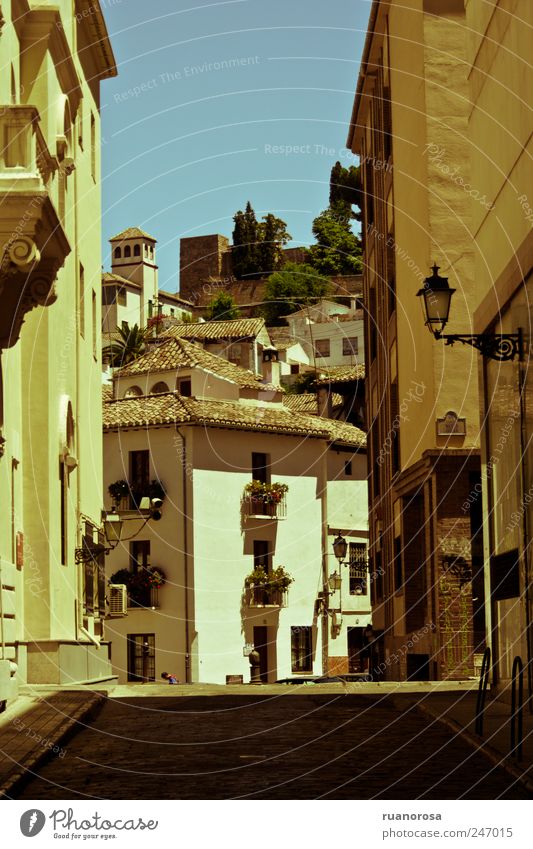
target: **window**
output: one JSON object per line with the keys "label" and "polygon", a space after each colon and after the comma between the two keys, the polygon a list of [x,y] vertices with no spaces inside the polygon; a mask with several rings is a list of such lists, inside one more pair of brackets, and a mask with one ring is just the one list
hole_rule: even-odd
{"label": "window", "polygon": [[320,339],[315,341],[315,356],[320,357],[330,357],[330,339]]}
{"label": "window", "polygon": [[270,478],[269,459],[266,453],[252,452],[252,480],[260,481],[262,483],[270,483]]}
{"label": "window", "polygon": [[135,385],[128,388],[124,394],[125,399],[138,397],[142,396],[142,391],[140,387]]}
{"label": "window", "polygon": [[155,681],[155,635],[153,634],[127,634],[128,656],[128,681]]}
{"label": "window", "polygon": [[182,379],[178,380],[178,393],[184,397],[192,397],[192,382],[190,378],[185,378],[187,379]]}
{"label": "window", "polygon": [[66,565],[67,559],[67,528],[68,488],[67,469],[64,462],[60,460],[59,467],[60,497],[60,561],[62,565]]}
{"label": "window", "polygon": [[291,626],[291,661],[293,673],[307,673],[312,672],[312,630],[311,626]]}
{"label": "window", "polygon": [[91,114],[91,174],[94,181],[96,181],[96,123],[95,118],[93,114]]}
{"label": "window", "polygon": [[253,548],[254,568],[263,567],[269,573],[271,566],[271,555],[268,541],[260,540],[253,540]]}
{"label": "window", "polygon": [[151,390],[151,394],[160,394],[169,392],[169,387],[165,382],[161,381],[153,386]]}
{"label": "window", "polygon": [[342,349],[343,356],[352,356],[358,354],[358,339],[355,337],[351,338],[343,338],[343,342]]}
{"label": "window", "polygon": [[365,595],[367,592],[367,556],[365,543],[355,543],[349,542],[349,589],[350,595]]}
{"label": "window", "polygon": [[138,244],[137,243],[134,247],[134,256],[140,256],[141,252],[140,245]]}
{"label": "window", "polygon": [[133,573],[137,573],[140,569],[148,569],[150,566],[150,541],[136,540],[130,543],[130,568]]}
{"label": "window", "polygon": [[97,360],[98,348],[98,335],[97,312],[97,307],[96,292],[92,289],[92,337],[93,357]]}
{"label": "window", "polygon": [[394,565],[395,587],[395,591],[400,591],[403,586],[402,550],[401,538],[399,537],[394,539]]}
{"label": "window", "polygon": [[127,245],[124,249],[124,257],[127,258],[131,257],[131,246]]}
{"label": "window", "polygon": [[116,247],[114,251],[114,258],[117,259],[121,259],[122,255],[122,252],[120,247]]}
{"label": "window", "polygon": [[83,126],[83,100],[81,100],[79,105],[77,119],[78,117],[78,141],[79,147],[83,150],[84,137]]}
{"label": "window", "polygon": [[391,427],[392,451],[392,470],[393,474],[398,472],[400,466],[399,443],[399,414],[398,391],[398,385],[395,380],[390,386],[390,405]]}
{"label": "window", "polygon": [[150,479],[149,476],[149,450],[129,451],[130,479],[130,485],[134,500],[138,504],[141,498],[148,495]]}
{"label": "window", "polygon": [[292,375],[296,375],[300,373],[300,368],[299,364],[291,364],[290,367],[290,374]]}
{"label": "window", "polygon": [[85,334],[85,291],[84,268],[80,262],[79,267],[79,321],[80,333],[84,338]]}
{"label": "window", "polygon": [[353,461],[349,460],[344,462],[344,474],[347,476],[352,476],[352,462]]}
{"label": "window", "polygon": [[117,305],[122,306],[127,306],[127,293],[125,287],[117,288],[117,295],[116,299]]}
{"label": "window", "polygon": [[154,257],[154,248],[151,244],[150,249],[150,258],[153,259]]}

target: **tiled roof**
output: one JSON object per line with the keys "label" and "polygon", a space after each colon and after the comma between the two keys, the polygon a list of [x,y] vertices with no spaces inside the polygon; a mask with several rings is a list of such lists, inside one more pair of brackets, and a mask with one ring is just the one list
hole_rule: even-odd
{"label": "tiled roof", "polygon": [[253,319],[240,319],[224,321],[211,321],[195,323],[184,323],[171,325],[166,328],[164,335],[194,340],[219,339],[238,339],[255,338],[265,327],[264,319],[260,318]]}
{"label": "tiled roof", "polygon": [[138,227],[129,227],[109,240],[110,242],[117,241],[122,241],[127,239],[138,238],[146,239],[154,242],[158,241],[156,239],[145,232]]}
{"label": "tiled roof", "polygon": [[327,385],[333,383],[342,383],[356,381],[365,379],[365,364],[358,364],[356,365],[345,365],[320,368],[317,371],[316,386]]}
{"label": "tiled roof", "polygon": [[231,428],[248,431],[258,431],[325,439],[332,442],[339,442],[359,448],[366,447],[366,435],[357,428],[344,422],[295,413],[280,405],[243,404],[237,401],[203,400],[181,397],[176,392],[157,395],[104,402],[103,420],[104,430],[172,424],[189,424],[200,426]]}
{"label": "tiled roof", "polygon": [[[283,402],[289,409],[295,412],[302,412],[311,415],[318,415],[317,398],[314,393],[304,393],[302,394],[288,394],[284,397]],[[332,393],[332,403],[333,407],[339,406],[343,406],[343,399],[341,395],[337,393]]]}
{"label": "tiled roof", "polygon": [[102,384],[102,398],[104,402],[111,401],[113,398],[113,388],[111,384]]}
{"label": "tiled roof", "polygon": [[102,273],[102,281],[103,285],[112,283],[131,286],[138,289],[142,289],[142,285],[132,280],[123,277],[119,275],[107,272]]}
{"label": "tiled roof", "polygon": [[149,351],[117,371],[115,375],[124,376],[171,370],[182,368],[200,368],[232,382],[243,388],[251,388],[278,391],[283,391],[278,387],[268,384],[263,384],[261,376],[230,362],[223,358],[205,351],[199,344],[180,338],[167,338],[160,344],[152,345]]}
{"label": "tiled roof", "polygon": [[192,302],[190,302],[183,298],[177,293],[172,293],[162,289],[159,289],[159,296],[164,296],[162,297],[177,302],[175,303],[184,304],[188,306],[193,306]]}

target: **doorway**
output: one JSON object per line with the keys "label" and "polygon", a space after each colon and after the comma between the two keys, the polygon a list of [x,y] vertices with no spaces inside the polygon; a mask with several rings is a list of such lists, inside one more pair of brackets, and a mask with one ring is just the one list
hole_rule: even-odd
{"label": "doorway", "polygon": [[365,646],[362,627],[347,627],[348,654],[348,671],[352,673],[365,672],[368,667],[368,650]]}
{"label": "doorway", "polygon": [[155,681],[155,634],[128,634],[127,638],[128,644],[128,681],[139,682]]}
{"label": "doorway", "polygon": [[262,683],[268,683],[268,674],[269,670],[268,657],[268,626],[254,626],[253,631],[254,648],[259,653],[260,659],[260,676]]}

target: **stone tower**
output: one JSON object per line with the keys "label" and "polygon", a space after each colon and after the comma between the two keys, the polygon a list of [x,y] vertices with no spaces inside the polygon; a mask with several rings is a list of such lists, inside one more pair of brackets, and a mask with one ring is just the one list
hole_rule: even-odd
{"label": "stone tower", "polygon": [[149,316],[148,301],[154,303],[158,294],[158,269],[156,262],[155,246],[158,241],[137,227],[130,227],[117,235],[110,240],[112,251],[112,273],[120,276],[135,283],[141,287],[142,291],[140,302],[140,326],[145,327]]}

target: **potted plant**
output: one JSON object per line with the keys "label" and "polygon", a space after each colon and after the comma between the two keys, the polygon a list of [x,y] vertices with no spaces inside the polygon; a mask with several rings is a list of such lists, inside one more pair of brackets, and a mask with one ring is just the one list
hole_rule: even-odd
{"label": "potted plant", "polygon": [[276,515],[276,505],[282,501],[283,497],[288,490],[288,485],[281,483],[265,483],[254,480],[245,486],[245,492],[251,500],[252,513],[272,515]]}
{"label": "potted plant", "polygon": [[165,499],[166,493],[164,486],[160,480],[153,480],[150,482],[148,494],[151,500],[156,498],[163,500]]}
{"label": "potted plant", "polygon": [[281,596],[288,588],[294,580],[290,574],[280,565],[268,573],[263,566],[256,566],[253,570],[245,579],[245,585],[250,592],[250,596],[254,604],[269,604],[281,602]]}
{"label": "potted plant", "polygon": [[129,483],[125,480],[119,480],[110,484],[108,488],[108,492],[116,507],[120,504],[122,500],[130,495],[130,488]]}

